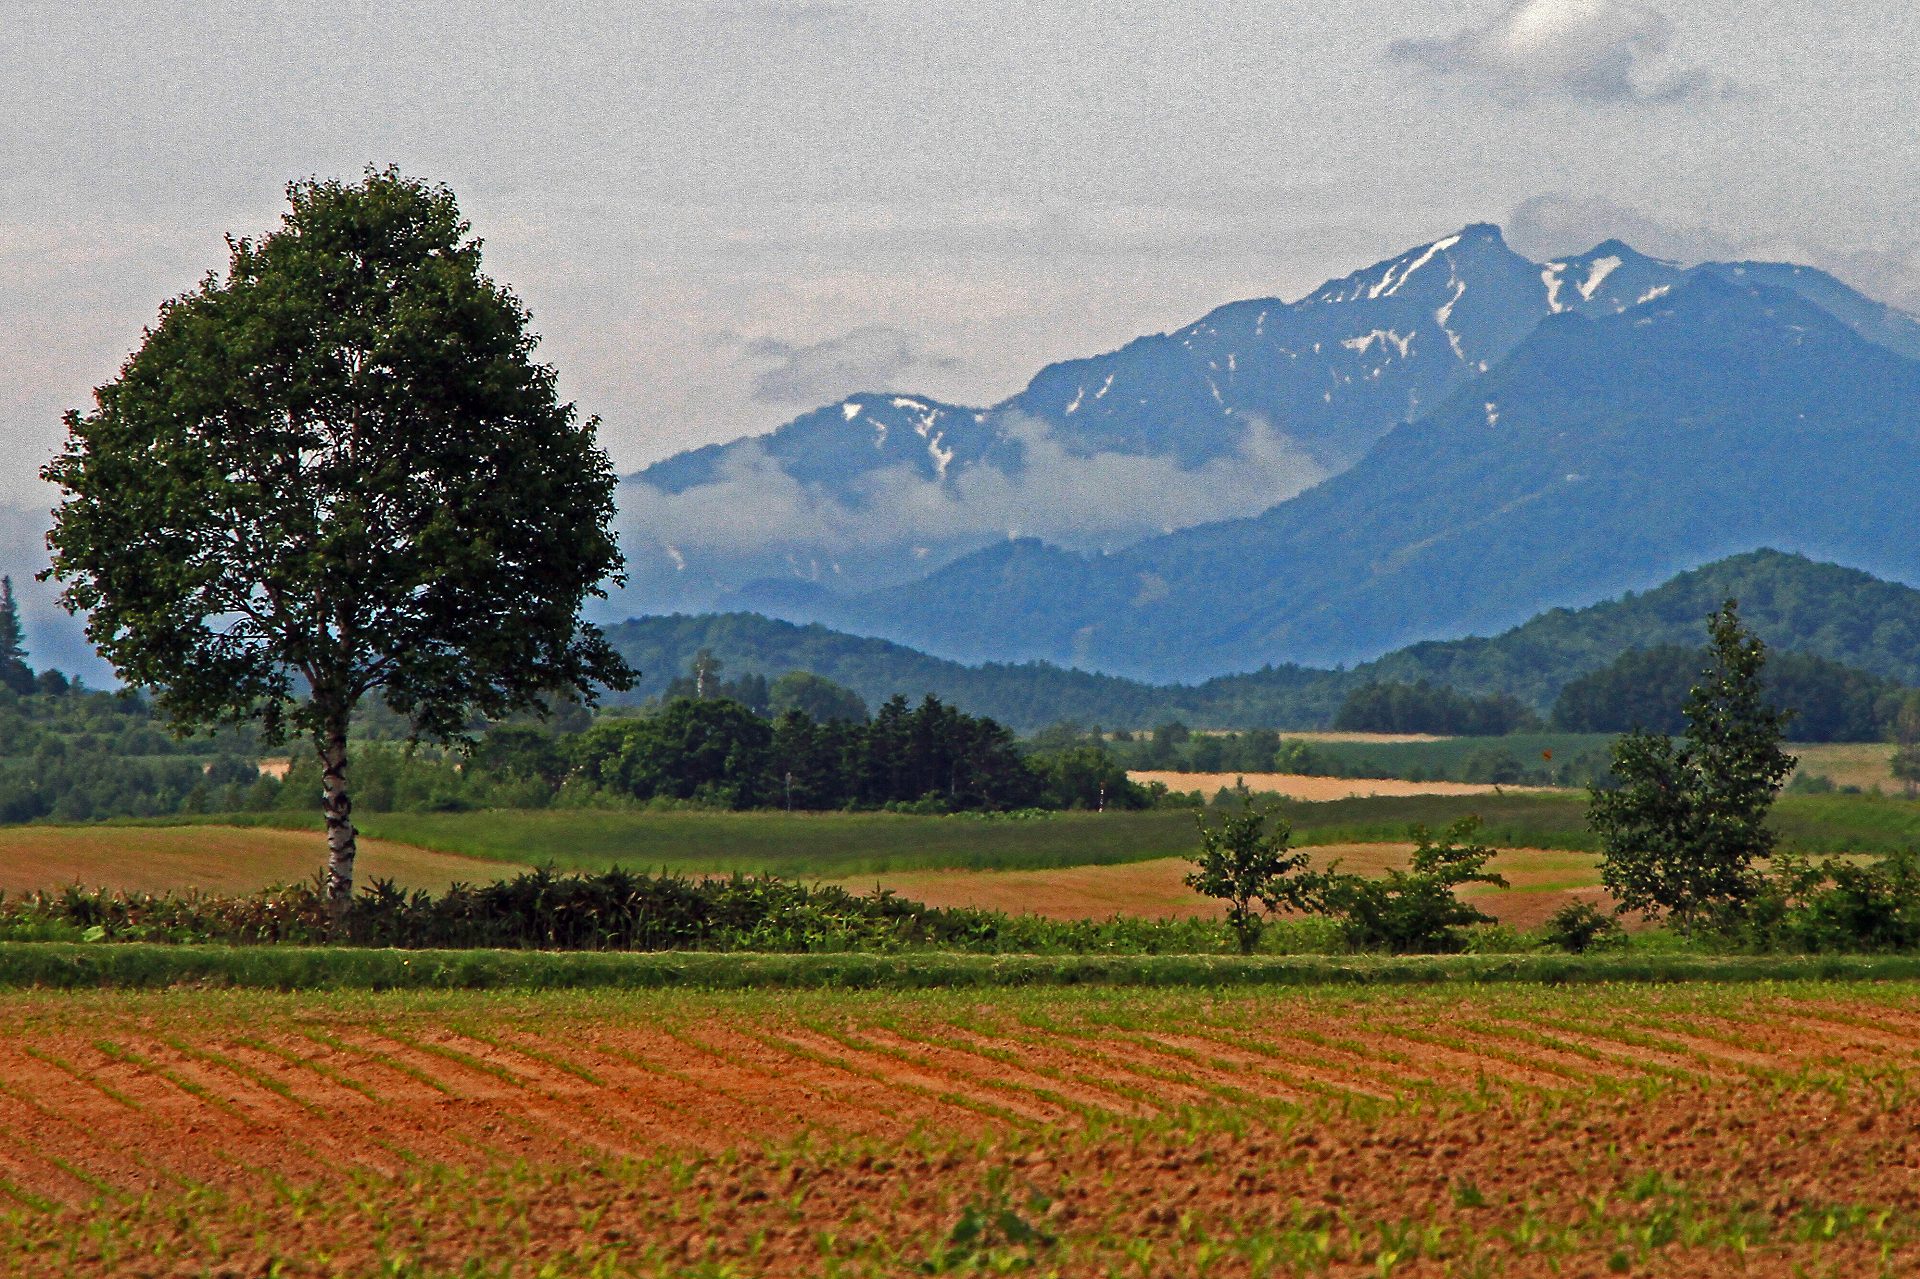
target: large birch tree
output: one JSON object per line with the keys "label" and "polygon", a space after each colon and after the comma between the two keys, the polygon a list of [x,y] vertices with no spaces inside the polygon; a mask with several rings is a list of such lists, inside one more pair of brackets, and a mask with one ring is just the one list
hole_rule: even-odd
{"label": "large birch tree", "polygon": [[337,921],[352,901],[356,845],[349,780],[351,716],[363,697],[378,695],[425,739],[457,739],[471,719],[536,707],[558,692],[627,686],[632,676],[598,630],[579,621],[580,606],[623,567],[610,527],[616,478],[589,421],[557,397],[555,370],[535,361],[527,309],[481,270],[481,248],[448,189],[372,168],[360,182],[294,182],[280,227],[257,239],[230,239],[227,269],[167,304],[115,380],[97,389],[93,410],[66,414],[67,442],[42,474],[65,492],[47,540],[66,608],[87,614],[89,638],[128,683],[149,687],[178,729],[257,720],[271,739],[310,738],[322,764],[329,900]]}

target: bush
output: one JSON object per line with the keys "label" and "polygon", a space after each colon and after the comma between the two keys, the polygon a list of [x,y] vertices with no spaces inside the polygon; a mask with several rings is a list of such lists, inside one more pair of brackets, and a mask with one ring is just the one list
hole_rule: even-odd
{"label": "bush", "polygon": [[1616,919],[1602,912],[1589,902],[1570,902],[1555,912],[1542,927],[1541,940],[1547,945],[1572,953],[1583,953],[1589,950],[1625,944],[1625,931]]}
{"label": "bush", "polygon": [[1811,953],[1908,951],[1920,948],[1920,850],[1908,848],[1867,864],[1829,858],[1816,863],[1792,854],[1778,855],[1761,891],[1744,917],[1732,916],[1722,925],[1722,933],[1751,948]]}
{"label": "bush", "polygon": [[1497,851],[1476,841],[1481,823],[1476,815],[1454,822],[1436,839],[1425,826],[1415,826],[1411,832],[1416,844],[1409,871],[1391,870],[1380,880],[1329,871],[1320,906],[1340,918],[1348,944],[1356,950],[1387,950],[1397,953],[1452,953],[1465,949],[1464,927],[1496,923],[1492,917],[1455,897],[1455,888],[1470,881],[1506,886],[1505,878],[1484,868]]}

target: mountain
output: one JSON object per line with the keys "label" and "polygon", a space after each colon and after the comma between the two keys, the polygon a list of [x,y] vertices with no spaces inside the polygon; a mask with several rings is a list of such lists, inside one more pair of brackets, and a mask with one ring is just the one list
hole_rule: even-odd
{"label": "mountain", "polygon": [[1706,616],[1728,597],[1740,600],[1743,620],[1776,651],[1815,655],[1882,678],[1920,686],[1920,591],[1857,570],[1770,550],[1740,554],[1685,572],[1652,590],[1573,609],[1554,609],[1497,636],[1415,644],[1347,671],[1279,666],[1190,685],[1157,685],[1036,662],[966,666],[889,642],[745,614],[651,617],[609,627],[610,641],[645,675],[631,698],[656,697],[702,647],[713,651],[733,674],[810,671],[854,689],[873,706],[897,693],[916,699],[928,693],[1026,732],[1062,720],[1139,729],[1177,719],[1198,727],[1309,729],[1328,724],[1348,691],[1370,682],[1426,680],[1477,695],[1509,693],[1545,713],[1564,685],[1631,650],[1666,645],[1701,647]]}
{"label": "mountain", "polygon": [[1760,544],[1857,564],[1884,577],[1920,581],[1920,495],[1920,364],[1872,342],[1802,295],[1709,270],[1692,272],[1659,296],[1616,312],[1557,313],[1541,323],[1507,359],[1419,420],[1393,429],[1354,467],[1255,517],[1204,524],[1092,558],[1021,544],[979,551],[917,582],[822,605],[819,620],[963,660],[1043,658],[1141,678],[1189,680],[1264,662],[1352,663],[1424,638],[1496,631],[1547,608],[1650,585],[1682,569]]}
{"label": "mountain", "polygon": [[[765,433],[676,455],[625,479],[620,497],[631,584],[607,612],[738,606],[803,620],[822,615],[820,601],[917,579],[970,552],[1027,535],[1081,553],[1105,552],[1179,528],[1259,513],[1356,463],[1390,430],[1419,418],[1500,363],[1546,319],[1567,314],[1609,315],[1658,300],[1688,278],[1687,270],[1610,239],[1582,255],[1541,263],[1513,252],[1495,226],[1478,224],[1327,283],[1293,303],[1270,297],[1230,303],[1171,333],[1144,336],[1106,354],[1047,365],[1014,397],[977,409],[908,393],[858,391]],[[1920,358],[1920,324],[1807,267],[1757,263],[1713,264],[1697,270],[1802,295],[1881,346]]]}

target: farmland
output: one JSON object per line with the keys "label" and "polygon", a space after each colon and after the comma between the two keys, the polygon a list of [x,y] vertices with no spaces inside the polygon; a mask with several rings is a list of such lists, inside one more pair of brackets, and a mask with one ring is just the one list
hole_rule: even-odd
{"label": "farmland", "polygon": [[858,1275],[1024,1269],[1063,1274],[1900,1274],[1920,1260],[1920,1188],[1911,1169],[1920,996],[1910,984],[1345,991],[612,992],[553,994],[12,993],[0,1002],[0,1273],[36,1276],[226,1274]]}

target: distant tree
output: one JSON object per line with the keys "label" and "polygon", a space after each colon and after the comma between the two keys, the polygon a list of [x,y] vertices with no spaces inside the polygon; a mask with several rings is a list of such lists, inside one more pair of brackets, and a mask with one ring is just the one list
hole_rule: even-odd
{"label": "distant tree", "polygon": [[1099,744],[1083,743],[1060,750],[1032,755],[1029,760],[1045,780],[1044,805],[1051,808],[1096,810],[1146,808],[1150,801],[1148,792],[1128,778],[1126,767]]}
{"label": "distant tree", "polygon": [[23,697],[35,690],[35,675],[27,663],[24,639],[10,577],[0,577],[0,685]]}
{"label": "distant tree", "polygon": [[1333,722],[1336,730],[1474,736],[1495,736],[1539,729],[1540,721],[1533,711],[1515,698],[1504,694],[1473,698],[1451,689],[1422,680],[1414,683],[1378,682],[1357,687],[1346,696]]}
{"label": "distant tree", "polygon": [[1639,729],[1673,736],[1685,730],[1684,703],[1699,672],[1699,649],[1676,645],[1663,645],[1645,649],[1629,650],[1604,667],[1579,676],[1562,687],[1551,713],[1551,726],[1563,731],[1585,733],[1615,733]]}
{"label": "distant tree", "polygon": [[1772,802],[1795,762],[1780,748],[1788,715],[1767,702],[1761,678],[1766,659],[1765,645],[1741,626],[1735,601],[1729,600],[1708,619],[1710,641],[1705,656],[1706,668],[1686,699],[1684,743],[1642,732],[1625,733],[1615,744],[1611,772],[1615,787],[1591,789],[1588,821],[1603,843],[1602,880],[1623,909],[1670,913],[1683,928],[1690,928],[1715,911],[1743,907],[1759,890],[1755,862],[1770,855],[1775,838],[1765,822]]}
{"label": "distant tree", "polygon": [[811,672],[792,671],[771,682],[768,697],[769,711],[776,716],[796,710],[821,723],[836,721],[863,723],[869,718],[869,707],[857,692]]}
{"label": "distant tree", "polygon": [[1227,919],[1243,954],[1253,954],[1265,930],[1269,914],[1285,909],[1305,910],[1315,906],[1322,880],[1310,870],[1307,854],[1290,848],[1291,829],[1273,802],[1255,800],[1243,785],[1238,788],[1239,804],[1211,823],[1204,813],[1197,816],[1201,848],[1190,860],[1196,868],[1184,877],[1184,882],[1200,894],[1227,902]]}
{"label": "distant tree", "polygon": [[[1570,681],[1559,694],[1551,716],[1554,727],[1571,732],[1612,733],[1638,728],[1675,735],[1684,731],[1683,704],[1699,672],[1699,650],[1677,646],[1628,651],[1607,666]],[[1885,732],[1882,704],[1899,689],[1894,682],[1813,654],[1774,652],[1769,657],[1762,684],[1775,704],[1794,710],[1795,739],[1810,742],[1879,740]]]}
{"label": "distant tree", "polygon": [[330,901],[337,918],[351,903],[356,842],[348,780],[350,721],[357,704],[374,692],[422,738],[456,739],[475,714],[497,719],[567,687],[590,699],[596,686],[628,687],[632,674],[578,609],[623,564],[609,529],[616,478],[589,422],[557,398],[555,370],[535,362],[527,310],[481,271],[480,249],[450,192],[387,169],[354,184],[319,179],[291,184],[281,228],[259,239],[231,239],[227,273],[170,302],[91,412],[67,414],[67,444],[43,474],[66,493],[49,538],[66,608],[88,614],[88,637],[130,684],[152,687],[176,727],[258,720],[271,741],[291,730],[310,736],[322,768]]}

